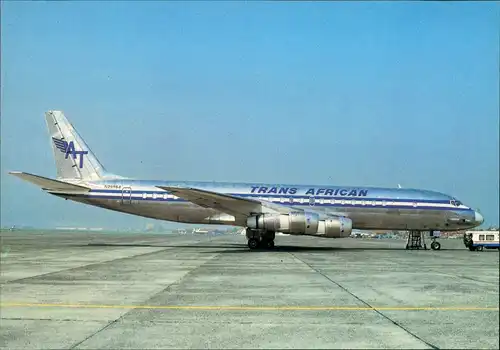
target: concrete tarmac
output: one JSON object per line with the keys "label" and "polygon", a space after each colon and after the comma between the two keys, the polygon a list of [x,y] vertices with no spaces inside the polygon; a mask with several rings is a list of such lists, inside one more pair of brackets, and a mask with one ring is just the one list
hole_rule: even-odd
{"label": "concrete tarmac", "polygon": [[0,346],[7,349],[216,348],[493,348],[499,349],[499,251],[469,252],[460,240],[441,240],[442,251],[406,251],[402,240],[329,239],[277,236],[275,251],[248,251],[245,236],[230,236],[30,232],[13,231],[1,233],[1,309]]}

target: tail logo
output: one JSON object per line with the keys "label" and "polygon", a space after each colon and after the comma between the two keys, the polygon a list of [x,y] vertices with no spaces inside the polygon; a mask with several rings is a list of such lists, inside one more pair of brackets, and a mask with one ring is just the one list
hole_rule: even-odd
{"label": "tail logo", "polygon": [[65,159],[67,159],[70,154],[72,155],[73,159],[76,159],[78,154],[79,156],[79,168],[83,168],[83,157],[88,154],[88,151],[82,151],[84,150],[78,151],[76,150],[73,141],[68,142],[60,139],[54,138],[52,138],[55,145],[57,149],[61,151],[63,153],[65,153]]}

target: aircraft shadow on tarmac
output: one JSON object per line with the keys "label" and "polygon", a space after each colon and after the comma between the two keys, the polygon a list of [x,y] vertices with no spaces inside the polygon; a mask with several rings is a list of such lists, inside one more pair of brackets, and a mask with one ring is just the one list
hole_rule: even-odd
{"label": "aircraft shadow on tarmac", "polygon": [[[317,252],[340,251],[398,251],[405,250],[404,245],[400,247],[336,247],[314,246],[277,245],[271,249],[262,249],[250,250],[246,244],[225,244],[201,245],[197,244],[187,245],[181,245],[145,244],[103,243],[90,243],[84,246],[99,247],[141,247],[164,248],[200,249],[210,249],[210,253],[219,253],[223,254],[240,253],[276,252]],[[440,250],[457,250],[455,249],[443,249]],[[429,246],[427,250],[431,250]]]}

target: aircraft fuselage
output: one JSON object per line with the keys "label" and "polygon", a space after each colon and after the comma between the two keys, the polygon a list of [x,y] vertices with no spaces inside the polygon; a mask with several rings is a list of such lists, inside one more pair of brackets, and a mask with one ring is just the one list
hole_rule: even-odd
{"label": "aircraft fuselage", "polygon": [[438,192],[414,189],[362,187],[352,187],[301,185],[284,185],[216,182],[175,182],[120,179],[103,181],[85,182],[80,184],[91,188],[90,192],[80,195],[62,196],[69,199],[87,204],[121,212],[157,219],[184,223],[246,226],[245,222],[225,213],[209,208],[205,208],[175,196],[156,186],[176,186],[191,187],[246,198],[262,199],[288,207],[350,217],[353,229],[416,230],[452,230],[465,229],[478,226],[478,215],[474,210],[452,197]]}

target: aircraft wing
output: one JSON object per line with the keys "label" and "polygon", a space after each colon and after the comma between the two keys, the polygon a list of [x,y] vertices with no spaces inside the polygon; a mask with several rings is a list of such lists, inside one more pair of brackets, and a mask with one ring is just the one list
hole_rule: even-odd
{"label": "aircraft wing", "polygon": [[243,198],[231,195],[209,191],[193,188],[166,186],[156,186],[179,197],[203,207],[212,208],[231,215],[247,217],[256,214],[260,214],[266,212],[270,212],[286,214],[290,213],[290,209],[281,205],[265,201],[255,199]]}

